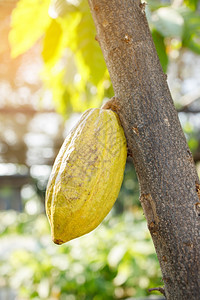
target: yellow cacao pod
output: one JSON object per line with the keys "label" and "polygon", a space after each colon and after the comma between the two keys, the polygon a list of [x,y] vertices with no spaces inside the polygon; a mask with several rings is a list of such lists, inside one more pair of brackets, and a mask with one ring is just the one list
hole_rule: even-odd
{"label": "yellow cacao pod", "polygon": [[46,194],[46,211],[51,226],[52,238],[55,244],[61,244],[87,233],[91,231],[99,225],[111,209],[118,195],[122,183],[127,154],[126,141],[123,130],[119,122],[117,114],[110,110],[96,108],[87,110],[81,117],[79,121],[66,138],[55,161],[48,184]]}

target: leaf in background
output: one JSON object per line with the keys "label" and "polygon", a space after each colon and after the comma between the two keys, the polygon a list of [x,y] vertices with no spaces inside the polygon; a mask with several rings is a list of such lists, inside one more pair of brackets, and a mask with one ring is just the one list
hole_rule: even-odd
{"label": "leaf in background", "polygon": [[200,54],[200,15],[197,13],[191,10],[183,8],[180,8],[179,10],[184,19],[184,23],[183,40],[183,46],[187,47],[188,48],[194,52],[198,54]]}
{"label": "leaf in background", "polygon": [[45,63],[47,63],[56,59],[59,54],[60,45],[62,37],[63,32],[61,26],[56,20],[52,19],[51,23],[46,32],[44,40],[42,55]]}
{"label": "leaf in background", "polygon": [[187,6],[193,10],[196,10],[198,7],[199,0],[184,0],[184,2]]}
{"label": "leaf in background", "polygon": [[[53,98],[54,103],[56,108],[58,112],[66,116],[67,110],[67,108],[69,113],[70,102],[69,104],[70,97],[67,97],[66,88],[66,86],[64,82],[65,72],[66,74],[65,67],[67,71],[71,71],[71,80],[73,80],[74,73],[73,70],[73,65],[72,67],[68,64],[64,65],[58,62],[54,65],[45,63],[45,64],[41,73],[41,76],[44,83],[45,87],[51,91]],[[68,62],[68,60],[65,61]],[[71,63],[72,59],[70,62]],[[69,80],[70,82],[70,77]]]}
{"label": "leaf in background", "polygon": [[11,29],[9,37],[10,42],[11,46],[11,56],[16,57],[21,54],[25,52],[34,45],[34,44],[44,33],[50,22],[50,18],[48,12],[49,0],[20,0],[17,5],[12,14]]}
{"label": "leaf in background", "polygon": [[90,76],[89,80],[94,84],[97,85],[104,75],[106,70],[106,67],[102,52],[98,43],[95,39],[96,32],[93,20],[87,2],[84,0],[80,7],[82,14],[81,20],[77,28],[77,52],[78,50],[77,62],[80,67],[80,70],[84,69],[82,64],[84,64],[88,67]]}
{"label": "leaf in background", "polygon": [[154,11],[160,8],[160,7],[164,7],[169,6],[169,2],[168,1],[152,0],[147,0],[144,2],[147,2],[148,6],[152,12],[153,11]]}
{"label": "leaf in background", "polygon": [[182,37],[184,24],[184,20],[180,13],[174,9],[170,7],[165,7],[159,9],[153,13],[152,18],[152,22],[158,32],[159,32],[165,37]]}
{"label": "leaf in background", "polygon": [[168,57],[166,51],[166,47],[165,45],[163,36],[157,31],[154,28],[152,31],[152,35],[157,52],[158,56],[160,60],[161,66],[162,64],[163,72],[166,73],[167,71],[168,61]]}
{"label": "leaf in background", "polygon": [[194,36],[190,41],[188,41],[186,45],[187,45],[187,47],[195,53],[200,54],[200,40],[195,40]]}

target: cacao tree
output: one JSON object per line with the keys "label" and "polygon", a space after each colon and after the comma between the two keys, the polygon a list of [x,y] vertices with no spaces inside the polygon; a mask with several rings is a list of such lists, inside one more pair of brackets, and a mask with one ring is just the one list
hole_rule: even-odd
{"label": "cacao tree", "polygon": [[167,299],[199,299],[200,291],[200,274],[199,270],[200,250],[199,238],[200,212],[200,185],[192,157],[179,122],[167,84],[167,76],[163,73],[150,32],[144,10],[145,5],[138,0],[128,0],[124,1],[118,0],[88,0],[95,23],[97,32],[97,39],[100,45],[109,71],[115,94],[113,101],[110,105],[117,111],[124,129],[128,144],[129,154],[133,159],[140,185],[140,200],[144,211],[160,264],[163,276],[164,288],[164,293]]}

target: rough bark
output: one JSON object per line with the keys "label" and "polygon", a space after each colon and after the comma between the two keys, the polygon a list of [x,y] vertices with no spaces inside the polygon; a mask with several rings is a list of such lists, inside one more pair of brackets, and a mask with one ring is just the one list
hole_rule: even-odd
{"label": "rough bark", "polygon": [[200,299],[200,272],[199,268],[200,256],[200,239],[199,235],[200,229],[200,189],[199,182],[192,156],[187,144],[166,82],[167,78],[163,72],[154,46],[144,11],[144,7],[139,0],[88,0],[97,31],[97,39],[100,44],[109,71],[115,94],[114,106],[118,113],[127,139],[129,152],[133,160],[140,184],[141,202],[155,247],[162,271],[166,299]]}

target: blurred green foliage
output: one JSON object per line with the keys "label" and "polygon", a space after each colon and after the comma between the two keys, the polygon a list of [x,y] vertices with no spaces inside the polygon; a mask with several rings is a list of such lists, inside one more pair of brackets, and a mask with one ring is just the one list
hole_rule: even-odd
{"label": "blurred green foliage", "polygon": [[184,3],[188,6],[193,10],[196,10],[198,8],[199,0],[184,0]]}
{"label": "blurred green foliage", "polygon": [[49,224],[45,215],[38,215],[32,218],[28,215],[24,213],[19,214],[13,211],[0,213],[1,221],[0,231],[1,235],[0,241],[1,245],[0,254],[0,278],[1,286],[7,286],[17,291],[20,299],[98,299],[124,299],[127,297],[136,297],[148,295],[148,288],[162,285],[161,276],[158,263],[152,242],[141,210],[139,208],[134,214],[127,212],[119,216],[114,216],[110,214],[103,223],[95,230],[91,233],[61,246],[54,245],[50,238]]}
{"label": "blurred green foliage", "polygon": [[199,138],[199,132],[195,130],[195,129],[191,122],[187,121],[184,125],[183,129],[186,137],[187,139],[188,145],[192,153],[194,153],[197,148],[199,144],[198,142]]}
{"label": "blurred green foliage", "polygon": [[123,212],[130,211],[134,213],[135,209],[137,211],[141,206],[139,199],[139,186],[136,173],[132,162],[128,160],[127,161],[126,166],[124,174],[124,178],[121,189],[119,194],[118,199],[115,204],[113,209],[113,213],[118,214],[119,214]]}
{"label": "blurred green foliage", "polygon": [[149,296],[148,289],[154,287],[162,285],[159,265],[154,248],[139,201],[139,189],[134,167],[128,162],[126,166],[124,180],[119,197],[110,213],[98,228],[86,235],[60,246],[53,244],[50,235],[50,228],[46,215],[37,213],[33,215],[30,209],[21,214],[11,211],[0,213],[1,222],[0,227],[0,287],[8,287],[15,290],[21,299],[35,299],[39,300],[52,299],[70,300],[83,299],[123,299],[131,297]]}
{"label": "blurred green foliage", "polygon": [[[13,12],[10,35],[11,51],[13,57],[23,54],[39,40],[42,40],[42,55],[44,62],[44,66],[41,74],[45,86],[52,91],[53,97],[57,110],[66,117],[73,111],[83,111],[91,107],[97,107],[101,105],[102,101],[113,96],[113,91],[109,76],[99,44],[95,39],[96,31],[89,8],[87,0],[74,1],[56,0],[39,0],[35,1],[29,0],[19,0],[17,5]],[[164,72],[167,72],[168,60],[168,55],[173,48],[175,39],[178,41],[179,49],[188,48],[196,53],[200,54],[200,16],[197,10],[197,0],[189,1],[185,0],[183,4],[178,6],[169,1],[148,0],[146,8],[146,13],[160,61]]]}

